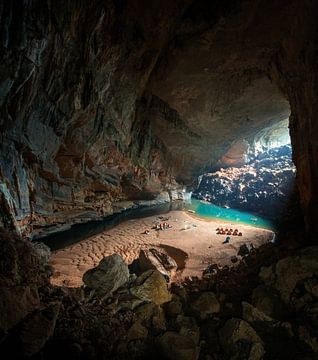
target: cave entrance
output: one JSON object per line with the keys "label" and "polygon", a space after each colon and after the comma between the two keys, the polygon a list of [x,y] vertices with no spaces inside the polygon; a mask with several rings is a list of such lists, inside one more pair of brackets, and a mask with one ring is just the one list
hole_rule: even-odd
{"label": "cave entrance", "polygon": [[210,210],[195,202],[197,212],[204,216],[216,216],[228,220],[240,221],[250,224],[263,227],[276,227],[290,219],[296,201],[295,190],[295,184],[296,168],[292,160],[292,151],[287,118],[277,122],[258,131],[252,136],[235,141],[210,172],[206,173],[199,177],[199,185],[192,195],[193,198],[213,204]]}

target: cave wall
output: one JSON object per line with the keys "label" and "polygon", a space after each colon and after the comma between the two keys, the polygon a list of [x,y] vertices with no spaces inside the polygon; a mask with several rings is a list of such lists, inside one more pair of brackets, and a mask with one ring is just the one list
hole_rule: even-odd
{"label": "cave wall", "polygon": [[303,213],[309,238],[315,240],[316,236],[314,232],[318,218],[318,142],[318,124],[317,120],[318,112],[317,96],[318,92],[318,68],[317,64],[318,36],[318,30],[315,18],[318,13],[318,3],[309,1],[291,3],[291,11],[294,11],[294,16],[289,20],[290,30],[272,57],[270,71],[272,80],[276,82],[287,95],[291,106],[291,114],[289,124],[293,153],[293,159],[297,169],[297,181]]}
{"label": "cave wall", "polygon": [[113,213],[112,204],[118,200],[130,198],[147,189],[155,194],[174,185],[169,176],[169,168],[162,166],[162,151],[158,142],[152,135],[149,121],[136,119],[135,114],[137,101],[141,95],[162,48],[171,36],[187,1],[167,2],[163,10],[161,1],[100,1],[73,1],[57,2],[32,0],[28,1],[5,1],[0,3],[1,34],[0,95],[1,117],[0,193],[1,197],[0,224],[27,233],[45,225],[87,220]]}
{"label": "cave wall", "polygon": [[0,2],[1,63],[0,68],[0,196],[0,225],[27,234],[45,226],[83,221],[113,213],[116,201],[158,194],[177,187],[176,181],[189,184],[200,174],[207,170],[230,149],[233,143],[255,135],[264,127],[290,116],[290,129],[301,199],[308,230],[312,227],[318,215],[317,164],[318,153],[317,104],[317,4],[309,0],[255,1],[248,0],[210,1],[202,0],[154,1],[150,3],[143,0],[52,2],[48,0],[16,1]]}

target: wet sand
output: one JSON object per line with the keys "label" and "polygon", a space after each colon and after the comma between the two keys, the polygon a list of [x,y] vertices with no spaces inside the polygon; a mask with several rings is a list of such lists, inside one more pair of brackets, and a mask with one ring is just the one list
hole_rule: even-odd
{"label": "wet sand", "polygon": [[[217,263],[222,266],[231,264],[231,257],[236,255],[241,244],[251,243],[256,247],[270,241],[274,235],[272,231],[247,225],[222,221],[204,220],[184,211],[172,211],[164,215],[157,215],[139,219],[128,220],[108,230],[60,250],[53,251],[50,262],[54,269],[51,281],[54,285],[75,287],[82,286],[82,275],[89,269],[96,266],[103,257],[116,253],[122,256],[125,262],[129,264],[139,256],[139,250],[153,247],[164,251],[174,258],[182,269],[174,276],[173,281],[180,281],[188,276],[202,276],[202,270],[212,263]],[[230,236],[231,240],[226,244],[222,244],[227,235],[216,235],[216,230],[219,226],[238,229],[244,236]],[[158,230],[152,229],[156,224],[165,221],[173,227],[166,230]],[[146,229],[150,231],[150,235],[142,234]],[[183,254],[187,253],[187,259]],[[183,262],[183,266],[179,264]]]}

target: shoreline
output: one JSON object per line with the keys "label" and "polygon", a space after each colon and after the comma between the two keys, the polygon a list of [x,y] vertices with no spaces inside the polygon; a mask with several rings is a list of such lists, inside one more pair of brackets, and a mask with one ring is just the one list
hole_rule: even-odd
{"label": "shoreline", "polygon": [[[53,251],[50,261],[54,271],[51,281],[54,285],[63,286],[78,287],[82,285],[82,276],[87,270],[96,266],[103,257],[116,253],[122,256],[127,265],[138,258],[140,249],[156,248],[160,251],[172,251],[172,257],[186,253],[185,265],[183,269],[179,269],[171,280],[178,283],[189,276],[202,276],[202,272],[209,264],[216,263],[221,266],[233,265],[230,258],[236,256],[241,244],[252,244],[256,247],[270,241],[274,235],[273,231],[244,224],[235,225],[243,232],[243,237],[231,236],[231,241],[227,244],[223,244],[226,235],[217,235],[215,230],[220,224],[224,227],[234,225],[231,221],[214,220],[198,218],[186,210],[173,210],[164,214],[154,215],[142,218],[128,219],[123,221],[109,229],[58,250]],[[157,231],[153,229],[154,225],[163,220],[159,218],[169,218],[165,220],[172,226],[169,230]],[[146,229],[150,231],[149,235],[143,234]]]}
{"label": "shoreline", "polygon": [[209,221],[223,223],[227,221],[232,225],[240,226],[242,224],[257,228],[258,229],[262,229],[271,231],[275,233],[276,228],[264,227],[251,224],[248,224],[244,222],[233,220],[228,220],[226,219],[222,220],[222,219],[217,217],[211,218],[206,217],[198,215],[197,214],[196,212],[194,213],[189,212],[186,210],[187,213],[194,218],[199,220],[204,221],[211,222]]}

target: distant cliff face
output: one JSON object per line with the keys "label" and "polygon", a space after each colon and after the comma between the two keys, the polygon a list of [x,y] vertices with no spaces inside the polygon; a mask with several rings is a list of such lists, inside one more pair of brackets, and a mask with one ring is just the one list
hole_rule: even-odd
{"label": "distant cliff face", "polygon": [[224,206],[251,212],[259,214],[271,220],[277,224],[287,220],[295,222],[294,214],[291,210],[294,206],[293,202],[295,175],[295,167],[291,159],[291,145],[282,146],[270,149],[249,160],[246,165],[234,167],[222,168],[215,172],[205,174],[200,182],[199,186],[193,194],[195,198],[206,200],[219,206]]}
{"label": "distant cliff face", "polygon": [[318,169],[317,76],[316,53],[317,48],[316,27],[317,5],[310,1],[264,1],[233,0],[228,2],[200,0],[157,1],[131,0],[114,1],[108,0],[54,2],[44,0],[4,1],[0,4],[1,63],[0,68],[0,148],[0,225],[30,234],[45,226],[83,221],[112,213],[115,202],[127,199],[155,198],[157,194],[175,189],[178,182],[189,183],[220,159],[236,141],[253,137],[262,128],[291,115],[290,128],[298,175],[297,179],[308,228],[316,221],[318,214],[317,173]]}

